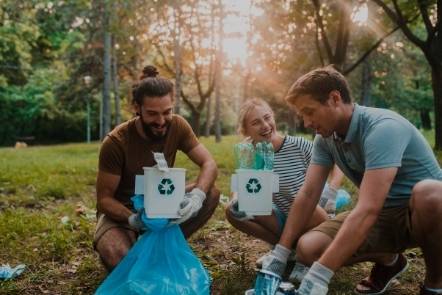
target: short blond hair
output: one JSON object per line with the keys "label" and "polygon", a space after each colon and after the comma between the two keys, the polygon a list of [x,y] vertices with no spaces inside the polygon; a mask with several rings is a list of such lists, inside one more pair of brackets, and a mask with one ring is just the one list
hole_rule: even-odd
{"label": "short blond hair", "polygon": [[237,132],[242,136],[246,136],[245,132],[246,126],[246,118],[251,111],[256,107],[261,106],[267,108],[271,113],[273,116],[273,111],[269,104],[264,100],[259,98],[253,98],[246,100],[241,106],[239,111]]}

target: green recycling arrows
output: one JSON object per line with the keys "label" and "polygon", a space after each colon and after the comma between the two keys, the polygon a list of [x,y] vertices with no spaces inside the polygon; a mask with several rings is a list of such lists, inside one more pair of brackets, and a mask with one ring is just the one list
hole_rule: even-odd
{"label": "green recycling arrows", "polygon": [[162,195],[171,195],[175,189],[175,187],[171,179],[167,178],[163,178],[159,184],[158,185],[158,192]]}
{"label": "green recycling arrows", "polygon": [[262,187],[258,179],[256,178],[250,178],[247,184],[246,185],[246,189],[248,193],[258,193],[261,189]]}

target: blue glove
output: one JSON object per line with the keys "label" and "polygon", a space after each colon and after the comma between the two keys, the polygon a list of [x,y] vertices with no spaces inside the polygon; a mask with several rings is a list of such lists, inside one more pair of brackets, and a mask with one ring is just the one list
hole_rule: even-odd
{"label": "blue glove", "polygon": [[279,244],[277,244],[271,252],[261,258],[262,260],[262,267],[260,272],[272,275],[281,278],[285,270],[288,258],[291,252],[291,250]]}
{"label": "blue glove", "polygon": [[296,294],[301,295],[326,295],[328,291],[328,285],[332,276],[334,275],[334,272],[320,263],[318,262],[314,262],[302,281],[298,290]]}
{"label": "blue glove", "polygon": [[10,267],[9,264],[4,265],[0,266],[0,279],[6,279],[4,280],[11,279],[12,279],[16,277],[22,273],[26,267],[24,264],[20,264],[13,268]]}

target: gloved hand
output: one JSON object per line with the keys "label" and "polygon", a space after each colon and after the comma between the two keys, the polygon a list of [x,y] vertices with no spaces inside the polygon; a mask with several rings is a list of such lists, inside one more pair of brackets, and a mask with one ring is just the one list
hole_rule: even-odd
{"label": "gloved hand", "polygon": [[198,188],[194,188],[191,192],[185,194],[184,199],[180,205],[180,209],[178,210],[179,218],[172,223],[180,224],[197,215],[197,214],[201,208],[206,196],[205,192],[204,192]]}
{"label": "gloved hand", "polygon": [[262,259],[262,267],[260,272],[276,276],[281,278],[285,270],[288,258],[291,252],[291,250],[277,243],[273,250],[266,255]]}
{"label": "gloved hand", "polygon": [[328,291],[328,285],[332,276],[334,275],[334,272],[320,263],[318,262],[314,262],[310,269],[307,273],[302,281],[298,290],[296,294],[301,295],[326,295]]}
{"label": "gloved hand", "polygon": [[230,211],[234,217],[236,219],[240,221],[249,220],[253,219],[254,217],[251,215],[246,214],[244,211],[239,211],[238,203],[238,199],[239,198],[235,197],[231,199],[228,206]]}
{"label": "gloved hand", "polygon": [[329,185],[327,184],[326,184],[320,198],[319,205],[329,214],[334,214],[336,210],[336,204],[337,190]]}
{"label": "gloved hand", "polygon": [[145,225],[142,220],[142,210],[139,210],[135,213],[131,214],[128,218],[128,224],[134,229],[138,231],[145,230],[147,229]]}

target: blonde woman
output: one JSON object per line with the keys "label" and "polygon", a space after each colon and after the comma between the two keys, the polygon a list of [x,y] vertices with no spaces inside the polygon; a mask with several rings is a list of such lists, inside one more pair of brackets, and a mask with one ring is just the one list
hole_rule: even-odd
{"label": "blonde woman", "polygon": [[[279,192],[273,195],[273,208],[271,216],[250,216],[238,211],[238,203],[235,195],[226,210],[227,220],[240,231],[274,245],[279,241],[288,213],[298,191],[304,181],[306,172],[310,162],[312,147],[312,143],[304,138],[290,135],[282,136],[277,130],[273,112],[271,108],[263,99],[248,99],[241,107],[238,120],[239,124],[238,131],[246,140],[255,144],[263,141],[270,142],[273,146],[275,152],[274,165],[274,172],[278,173],[280,181],[279,186]],[[328,183],[324,190],[322,200],[335,199],[337,190],[342,182],[343,173],[335,167]],[[304,230],[306,231],[317,226],[328,218],[325,210],[318,205]]]}

